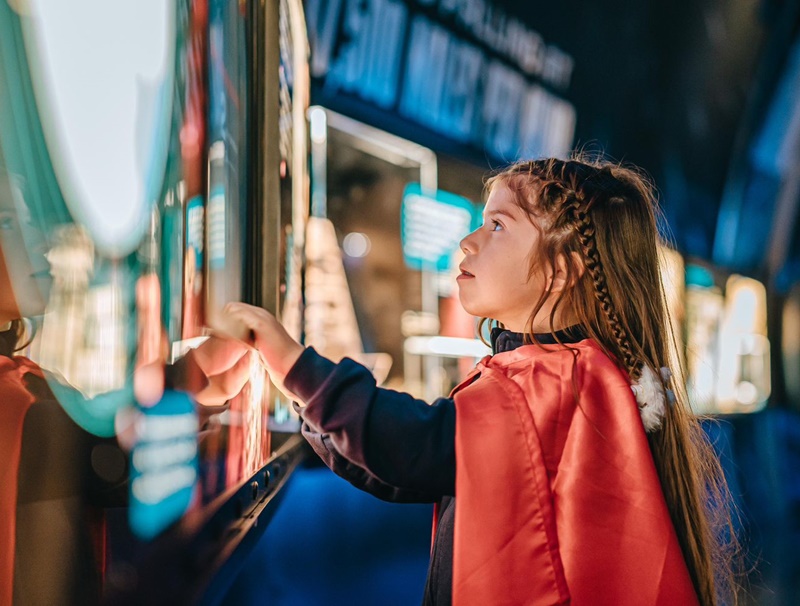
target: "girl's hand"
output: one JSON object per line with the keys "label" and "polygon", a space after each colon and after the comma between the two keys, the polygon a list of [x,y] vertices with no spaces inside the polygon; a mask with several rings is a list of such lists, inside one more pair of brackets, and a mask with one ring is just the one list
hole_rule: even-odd
{"label": "girl's hand", "polygon": [[242,303],[231,303],[225,306],[225,312],[236,321],[240,322],[252,331],[254,339],[254,347],[260,352],[262,359],[271,378],[278,388],[291,397],[284,389],[283,384],[286,375],[303,352],[305,348],[291,337],[277,319],[272,314],[261,308]]}
{"label": "girl's hand", "polygon": [[250,378],[250,363],[251,355],[257,355],[248,346],[237,340],[222,337],[213,333],[209,338],[195,349],[191,350],[187,353],[199,367],[207,381],[207,385],[198,391],[188,390],[199,404],[209,407],[221,406],[238,394]]}

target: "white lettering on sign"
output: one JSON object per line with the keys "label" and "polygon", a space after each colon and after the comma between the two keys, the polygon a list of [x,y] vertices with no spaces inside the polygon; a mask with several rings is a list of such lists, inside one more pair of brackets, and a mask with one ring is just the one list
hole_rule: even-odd
{"label": "white lettering on sign", "polygon": [[[479,89],[485,63],[484,56],[477,47],[456,39],[445,30],[422,17],[417,17],[412,25],[412,29],[400,112],[459,141],[468,143],[478,138],[479,116]],[[430,56],[441,56],[443,61],[432,62]]]}
{"label": "white lettering on sign", "polygon": [[308,31],[310,47],[314,50],[311,54],[310,69],[311,75],[317,78],[325,76],[330,68],[331,59],[339,28],[339,22],[342,0],[307,0],[306,9],[306,15],[308,22]]}
{"label": "white lettering on sign", "polygon": [[[414,20],[410,41],[403,95],[400,106],[400,111],[427,126],[438,129],[439,121],[439,109],[445,83],[445,57],[447,53],[450,36],[444,29],[433,24],[425,18],[419,17]],[[431,61],[432,56],[442,57],[440,61]]]}
{"label": "white lettering on sign", "polygon": [[479,112],[479,97],[476,93],[479,87],[485,61],[482,53],[472,45],[457,41],[453,41],[447,63],[445,93],[442,100],[442,128],[456,139],[466,142],[474,138],[475,126],[480,123],[476,119]]}
{"label": "white lettering on sign", "polygon": [[218,269],[225,266],[226,248],[226,206],[224,189],[220,188],[213,190],[209,200],[207,217],[208,225],[209,262],[212,269]]}
{"label": "white lettering on sign", "polygon": [[[519,65],[517,69],[499,59],[488,60],[483,49],[459,37],[419,13],[409,21],[408,8],[397,0],[307,0],[307,11],[312,52],[312,75],[325,78],[325,93],[331,95],[339,91],[352,93],[384,109],[392,110],[456,141],[482,147],[498,158],[505,160],[542,155],[564,156],[571,147],[576,120],[574,106],[545,90],[541,85],[529,82],[528,75],[533,75],[558,87],[569,86],[573,63],[571,57],[544,42],[539,34],[482,0],[438,0],[438,13],[455,21],[489,46]],[[423,5],[433,6],[436,0],[429,0]]]}
{"label": "white lettering on sign", "polygon": [[186,466],[177,466],[137,477],[132,481],[131,490],[135,498],[145,504],[156,504],[161,502],[171,495],[183,489],[192,487],[197,476],[196,470],[192,467]]}
{"label": "white lettering on sign", "polygon": [[440,202],[432,198],[413,194],[406,197],[404,209],[406,214],[404,221],[407,230],[404,251],[407,256],[435,263],[440,256],[453,253],[461,239],[470,231],[472,216],[469,210]]}
{"label": "white lettering on sign", "polygon": [[541,153],[545,155],[559,156],[571,147],[576,121],[576,113],[574,107],[565,101],[547,93],[546,100],[547,116],[544,122],[547,126]]}
{"label": "white lettering on sign", "polygon": [[402,44],[406,30],[407,10],[405,6],[392,0],[348,0],[343,30],[347,42],[328,74],[326,84],[347,92],[356,92],[363,98],[381,107],[389,107],[395,102]]}
{"label": "white lettering on sign", "polygon": [[529,28],[518,19],[508,16],[503,9],[484,0],[439,0],[439,13],[446,17],[452,17],[460,27],[470,33],[482,42],[514,63],[526,74],[539,77],[556,87],[566,89],[569,85],[575,63],[570,56],[555,46],[545,44],[539,33]]}
{"label": "white lettering on sign", "polygon": [[512,160],[518,156],[521,146],[519,139],[519,113],[527,84],[523,76],[497,61],[494,61],[489,65],[483,104],[484,143],[488,149],[501,159]]}
{"label": "white lettering on sign", "polygon": [[520,62],[520,66],[525,73],[532,74],[537,74],[542,72],[543,67],[547,53],[547,47],[542,38],[537,32],[528,30],[522,26],[517,36],[518,42],[512,51],[514,55],[521,58]]}
{"label": "white lettering on sign", "polygon": [[138,420],[136,425],[137,435],[146,440],[151,441],[172,439],[195,435],[198,429],[198,421],[195,413],[186,413],[178,415],[157,415],[141,416]]}
{"label": "white lettering on sign", "polygon": [[197,454],[196,437],[192,436],[191,438],[177,441],[163,441],[139,444],[133,451],[133,464],[137,469],[150,471],[178,464],[190,463]]}
{"label": "white lettering on sign", "polygon": [[203,223],[204,219],[204,208],[200,203],[189,207],[187,219],[187,244],[195,248],[195,251],[202,252],[204,248],[204,241],[203,234],[204,227]]}

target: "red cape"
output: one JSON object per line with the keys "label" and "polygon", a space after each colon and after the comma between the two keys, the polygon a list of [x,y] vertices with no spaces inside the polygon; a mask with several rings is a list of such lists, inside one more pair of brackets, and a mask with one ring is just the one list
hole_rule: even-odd
{"label": "red cape", "polygon": [[[599,606],[694,605],[699,603],[669,515],[633,394],[627,378],[591,339],[566,348],[530,345],[482,359],[471,376],[453,391],[456,405],[456,492],[454,540],[453,604],[457,606],[573,604]],[[578,399],[573,389],[573,366]]]}
{"label": "red cape", "polygon": [[0,356],[0,427],[0,605],[11,605],[13,592],[18,472],[20,460],[22,435],[25,417],[28,409],[34,402],[34,397],[25,386],[24,377],[28,372],[42,377],[40,368],[25,358]]}

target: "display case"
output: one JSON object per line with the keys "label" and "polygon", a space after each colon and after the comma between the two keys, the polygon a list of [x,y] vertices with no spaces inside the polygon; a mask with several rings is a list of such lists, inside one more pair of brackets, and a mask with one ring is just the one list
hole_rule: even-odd
{"label": "display case", "polygon": [[[30,527],[42,508],[60,509],[70,497],[69,527],[60,532],[53,521],[53,536],[21,533],[30,539],[10,553],[32,562],[57,543],[69,564],[59,576],[42,567],[19,571],[13,596],[24,601],[26,591],[39,591],[31,579],[47,576],[50,595],[67,602],[150,603],[212,600],[220,595],[219,574],[260,533],[300,455],[297,424],[286,423],[288,404],[271,384],[254,349],[236,358],[249,379],[235,398],[213,396],[215,370],[199,352],[211,334],[221,343],[248,337],[225,319],[224,304],[238,300],[260,305],[283,317],[295,336],[301,338],[303,249],[308,200],[307,156],[308,48],[300,0],[268,1],[178,0],[103,6],[91,2],[63,3],[39,0],[23,5],[0,1],[0,196],[11,223],[25,226],[26,237],[13,258],[11,240],[3,235],[4,264],[14,268],[37,259],[39,309],[26,315],[20,351],[39,383],[13,425],[4,418],[4,431],[19,437],[20,472],[29,470],[28,458],[36,456],[41,474],[51,466],[69,480],[57,493],[31,493],[19,479],[28,508],[13,519]],[[13,278],[10,288],[18,300],[34,300],[22,279]],[[53,418],[36,426],[26,420],[35,414]],[[52,445],[75,444],[61,454]]]}

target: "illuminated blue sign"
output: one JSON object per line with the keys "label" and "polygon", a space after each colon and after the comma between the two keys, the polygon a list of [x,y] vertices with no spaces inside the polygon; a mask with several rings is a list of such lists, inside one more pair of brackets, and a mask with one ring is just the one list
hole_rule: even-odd
{"label": "illuminated blue sign", "polygon": [[324,97],[334,97],[341,92],[351,94],[372,105],[415,122],[461,144],[482,149],[501,160],[540,156],[564,156],[572,147],[576,118],[575,107],[552,91],[565,91],[570,83],[574,62],[568,54],[543,40],[540,35],[487,0],[423,0],[402,2],[395,0],[307,0],[306,9],[312,53],[310,70]]}
{"label": "illuminated blue sign", "polygon": [[136,423],[137,441],[131,453],[129,522],[132,530],[137,537],[148,540],[153,538],[181,517],[189,508],[198,479],[198,451],[197,447],[198,419],[192,400],[183,392],[167,390],[156,406],[139,408],[140,415]]}
{"label": "illuminated blue sign", "polygon": [[408,267],[415,270],[446,271],[450,268],[453,253],[457,250],[460,240],[473,229],[478,219],[477,209],[469,199],[444,191],[423,192],[419,183],[412,183],[407,186],[404,192],[401,211],[402,217],[402,237],[404,260]]}

